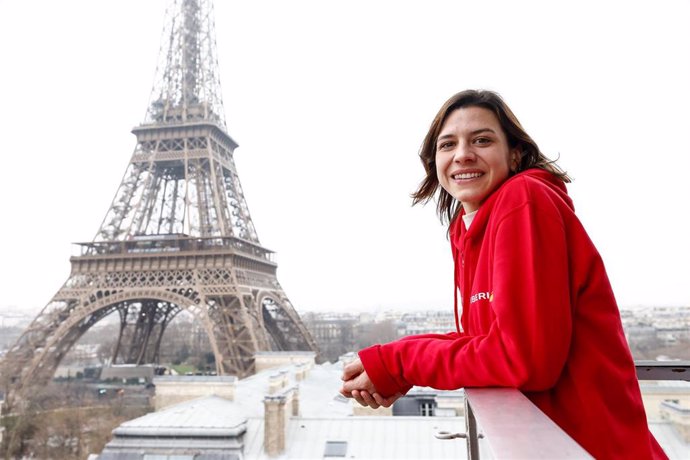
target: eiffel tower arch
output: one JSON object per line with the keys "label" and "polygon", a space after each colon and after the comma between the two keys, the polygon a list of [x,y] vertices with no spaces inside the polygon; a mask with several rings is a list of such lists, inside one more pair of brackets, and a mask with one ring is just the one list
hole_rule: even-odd
{"label": "eiffel tower arch", "polygon": [[216,59],[213,8],[210,0],[175,0],[168,11],[153,91],[144,122],[131,130],[136,137],[136,146],[114,198],[93,241],[79,244],[79,255],[71,257],[71,273],[64,285],[32,322],[3,359],[2,371],[7,389],[21,395],[27,388],[50,380],[63,357],[87,330],[110,314],[118,315],[121,327],[111,362],[132,364],[155,363],[159,359],[161,340],[169,323],[182,311],[189,312],[208,334],[218,374],[244,377],[254,372],[254,354],[258,351],[283,350],[317,350],[316,345],[277,280],[273,252],[262,246],[252,222],[234,162],[234,151],[239,145],[227,134]]}

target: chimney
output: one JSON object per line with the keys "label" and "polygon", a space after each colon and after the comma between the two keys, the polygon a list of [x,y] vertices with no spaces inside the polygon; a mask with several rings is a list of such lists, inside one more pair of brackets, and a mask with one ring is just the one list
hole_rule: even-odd
{"label": "chimney", "polygon": [[265,409],[264,418],[264,449],[267,455],[271,457],[277,456],[283,453],[285,449],[285,442],[287,426],[287,420],[286,407],[287,397],[284,395],[268,395],[264,397],[264,405]]}
{"label": "chimney", "polygon": [[289,384],[288,371],[280,371],[279,373],[273,374],[269,376],[269,383],[268,394],[270,395],[275,394],[279,392]]}
{"label": "chimney", "polygon": [[294,387],[292,394],[291,406],[292,410],[291,415],[296,417],[299,416],[299,389],[298,387]]}
{"label": "chimney", "polygon": [[299,363],[295,365],[295,380],[299,382],[307,378],[307,364],[308,363],[304,362],[303,363]]}

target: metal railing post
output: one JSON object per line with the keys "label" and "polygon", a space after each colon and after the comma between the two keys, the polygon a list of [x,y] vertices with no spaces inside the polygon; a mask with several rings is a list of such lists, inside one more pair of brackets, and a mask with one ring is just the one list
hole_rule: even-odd
{"label": "metal railing post", "polygon": [[690,360],[666,361],[639,360],[635,362],[638,380],[681,380],[690,381]]}
{"label": "metal railing post", "polygon": [[465,407],[466,440],[467,452],[467,456],[469,460],[479,460],[479,440],[476,420],[470,403],[467,397],[465,397],[464,405]]}

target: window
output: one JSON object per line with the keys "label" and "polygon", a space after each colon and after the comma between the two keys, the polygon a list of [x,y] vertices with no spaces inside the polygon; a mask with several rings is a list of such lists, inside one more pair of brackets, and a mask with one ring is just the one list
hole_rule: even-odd
{"label": "window", "polygon": [[347,453],[347,441],[326,441],[324,453],[323,458],[345,457]]}
{"label": "window", "polygon": [[430,402],[426,401],[424,402],[420,402],[419,409],[420,407],[420,415],[423,416],[433,416],[434,414],[434,406],[433,402]]}

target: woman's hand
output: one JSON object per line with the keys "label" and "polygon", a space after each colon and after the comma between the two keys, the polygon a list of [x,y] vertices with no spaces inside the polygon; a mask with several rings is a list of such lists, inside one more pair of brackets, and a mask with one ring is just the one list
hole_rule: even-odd
{"label": "woman's hand", "polygon": [[398,399],[403,395],[398,393],[387,398],[385,398],[377,392],[373,383],[369,378],[360,360],[357,359],[344,367],[342,378],[344,382],[340,392],[344,396],[348,398],[354,398],[360,405],[370,407],[374,409],[381,407],[389,407]]}
{"label": "woman's hand", "polygon": [[352,397],[361,405],[370,407],[374,409],[381,407],[387,408],[393,405],[394,402],[403,396],[400,392],[387,398],[382,397],[379,393],[375,393],[371,394],[364,390],[352,390]]}

